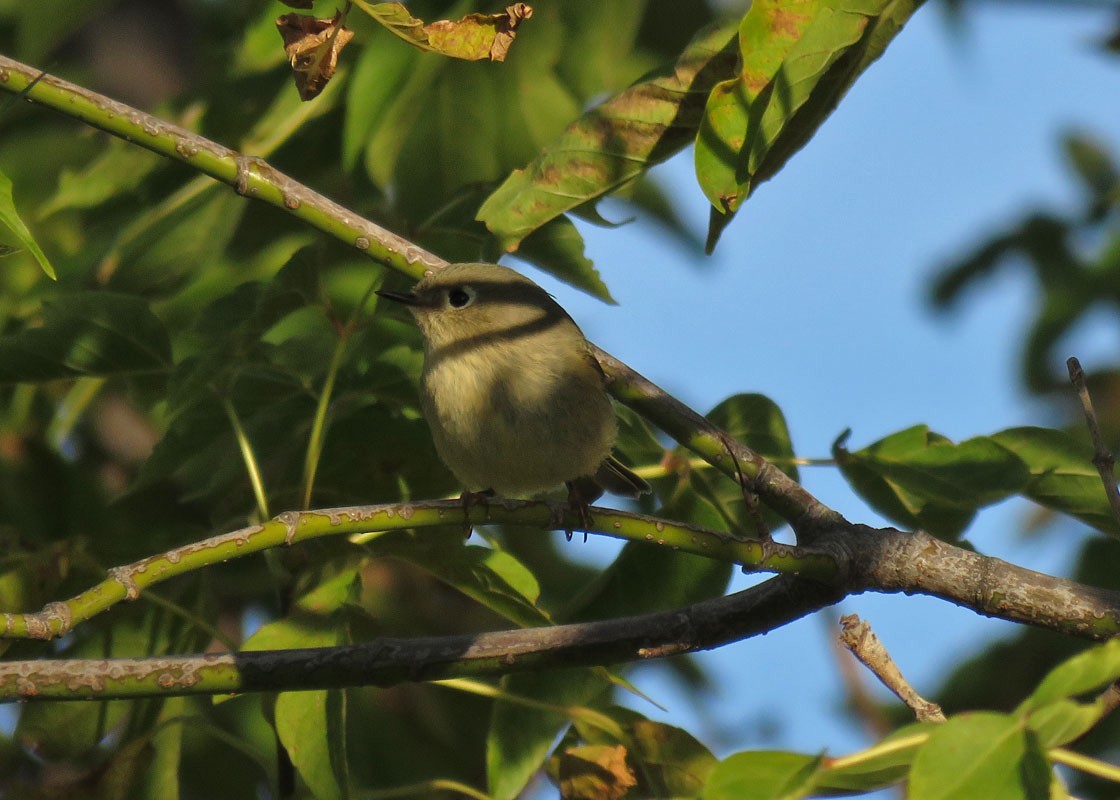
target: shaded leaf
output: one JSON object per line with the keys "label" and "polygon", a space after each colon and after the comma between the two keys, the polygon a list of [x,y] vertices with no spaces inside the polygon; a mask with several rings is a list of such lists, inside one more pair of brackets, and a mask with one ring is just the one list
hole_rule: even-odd
{"label": "shaded leaf", "polygon": [[977,508],[997,502],[1022,489],[1030,479],[1027,467],[1015,454],[990,438],[978,437],[955,444],[922,426],[916,426],[884,438],[860,451],[848,452],[839,440],[832,449],[842,473],[857,492],[881,514],[904,526],[923,529],[943,538],[955,538],[964,530]]}
{"label": "shaded leaf", "polygon": [[385,47],[376,41],[365,47],[355,64],[346,88],[345,116],[342,131],[342,163],[347,170],[356,165],[373,132],[385,122],[387,111],[400,95],[401,89],[411,77],[415,61],[418,56],[417,51]]}
{"label": "shaded leaf", "polygon": [[20,217],[15,207],[12,183],[6,174],[0,171],[0,226],[7,229],[17,240],[24,247],[29,251],[39,264],[44,273],[51,278],[57,280],[57,276],[54,269],[46,255],[42,250]]}
{"label": "shaded leaf", "polygon": [[412,536],[402,532],[380,536],[369,544],[371,552],[389,555],[414,564],[505,618],[524,627],[550,625],[550,617],[536,605],[539,595],[539,587],[533,574],[509,552],[476,546],[463,546],[462,529],[455,524],[446,530],[425,532],[423,536]]}
{"label": "shaded leaf", "polygon": [[558,217],[546,223],[523,240],[517,254],[521,258],[533,264],[569,284],[610,304],[617,304],[591,260],[584,255],[584,240],[573,223],[565,217]]}
{"label": "shaded leaf", "polygon": [[[511,800],[519,795],[544,763],[554,745],[557,735],[570,721],[562,714],[545,711],[504,700],[495,702],[487,744],[486,760],[489,791],[497,800]],[[501,681],[502,688],[510,694],[532,698],[558,706],[586,705],[590,700],[609,691],[611,685],[600,671],[589,669],[569,669],[538,673],[524,673],[506,676]]]}
{"label": "shaded leaf", "polygon": [[137,297],[109,292],[85,292],[56,295],[44,304],[42,326],[0,337],[0,383],[37,382],[88,375],[102,376],[136,374],[168,371],[171,363],[171,347],[166,329],[150,310],[147,302]]}
{"label": "shaded leaf", "polygon": [[275,21],[283,41],[299,95],[305,102],[319,95],[333,76],[337,67],[339,54],[354,36],[353,32],[341,25],[342,15],[339,11],[330,19],[320,19],[300,14],[285,14]]}
{"label": "shaded leaf", "polygon": [[689,733],[681,728],[645,719],[639,719],[629,724],[626,729],[631,738],[631,757],[642,765],[637,775],[647,797],[695,797],[703,788],[711,771],[717,762],[712,753]]}
{"label": "shaded leaf", "polygon": [[1060,430],[1031,427],[1020,427],[1005,430],[993,435],[991,439],[1015,454],[1028,466],[1030,477],[1023,494],[1032,500],[1046,507],[1075,517],[1098,530],[1120,537],[1120,525],[1112,514],[1099,473],[1092,463],[1092,449],[1088,444]]}
{"label": "shaded leaf", "polygon": [[961,798],[984,798],[988,800],[1045,800],[1049,797],[1050,771],[1048,762],[1036,739],[1018,718],[995,713],[984,712],[959,715],[931,729],[929,738],[915,757],[908,785],[908,796],[914,800],[957,800]]}
{"label": "shaded leaf", "polygon": [[788,159],[808,141],[857,78],[881,54],[922,0],[774,0],[753,4],[740,25],[738,43],[742,66],[740,74],[714,87],[706,105],[695,151],[697,179],[713,206],[706,249],[710,251],[729,220],[757,185],[776,174]]}
{"label": "shaded leaf", "polygon": [[298,692],[283,692],[277,698],[275,708],[276,732],[292,763],[317,800],[340,800],[350,796],[346,783],[346,773],[338,766],[343,757],[344,740],[336,735],[344,729],[344,724],[340,717],[343,706],[343,693],[338,690],[315,690]]}
{"label": "shaded leaf", "polygon": [[676,62],[658,70],[580,117],[555,141],[522,170],[515,170],[480,208],[477,218],[498,238],[503,249],[513,252],[527,235],[558,215],[622,186],[653,165],[676,153],[693,139],[707,94],[715,83],[726,78],[734,68],[735,54],[732,26],[726,23],[705,29],[695,37]]}
{"label": "shaded leaf", "polygon": [[58,187],[54,195],[44,202],[38,213],[42,218],[64,209],[95,207],[135,188],[158,167],[165,162],[156,154],[119,139],[113,139],[101,154],[80,170],[63,169],[59,176]]}
{"label": "shaded leaf", "polygon": [[418,49],[468,61],[481,60],[504,61],[522,23],[533,15],[532,7],[525,3],[516,3],[509,6],[500,14],[469,14],[456,21],[442,20],[427,24],[411,15],[403,4],[398,2],[370,3],[363,0],[355,0],[356,5],[392,33]]}

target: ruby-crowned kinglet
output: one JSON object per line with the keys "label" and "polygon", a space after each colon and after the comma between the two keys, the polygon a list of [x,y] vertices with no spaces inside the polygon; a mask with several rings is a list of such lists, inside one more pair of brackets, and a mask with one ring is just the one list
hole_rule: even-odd
{"label": "ruby-crowned kinglet", "polygon": [[505,497],[528,497],[566,482],[573,502],[586,514],[586,505],[606,490],[631,498],[650,490],[648,485],[610,455],[617,435],[617,424],[602,371],[579,327],[543,288],[511,269],[494,264],[455,264],[425,277],[408,293],[377,291],[381,297],[407,305],[423,334],[425,357],[421,380],[421,404],[441,458],[470,494],[492,492]]}

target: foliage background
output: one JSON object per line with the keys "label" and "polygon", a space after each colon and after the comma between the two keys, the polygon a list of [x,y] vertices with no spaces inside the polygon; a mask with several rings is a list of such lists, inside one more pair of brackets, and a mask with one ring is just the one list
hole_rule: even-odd
{"label": "foliage background", "polygon": [[[798,455],[825,456],[834,437],[851,425],[856,447],[921,420],[955,439],[1034,421],[1057,425],[1068,417],[1064,400],[1018,394],[1020,341],[1039,297],[1018,270],[1000,273],[950,322],[928,318],[924,298],[936,268],[1036,204],[1075,209],[1083,197],[1058,156],[1058,135],[1072,122],[1118,148],[1115,109],[1102,99],[1115,87],[1116,61],[1091,49],[1110,29],[1105,10],[980,7],[947,18],[937,6],[923,9],[807,148],[749,203],[710,261],[697,254],[705,209],[684,157],[661,170],[661,226],[644,221],[614,231],[580,225],[590,253],[621,308],[607,308],[550,282],[592,339],[703,411],[734,392],[759,391],[775,399],[787,415]],[[4,606],[30,607],[82,587],[102,568],[239,523],[254,503],[223,410],[197,376],[232,396],[255,442],[266,442],[272,512],[298,505],[302,442],[315,400],[309,391],[334,349],[331,322],[344,320],[366,290],[371,266],[283,218],[217,188],[185,204],[107,257],[128,221],[157,206],[191,177],[186,170],[114,143],[104,195],[67,196],[47,174],[84,168],[105,147],[103,138],[41,111],[8,105],[4,110],[0,166],[14,180],[21,208],[55,208],[34,221],[37,235],[49,243],[64,286],[103,285],[153,298],[162,318],[177,324],[174,357],[194,356],[197,370],[179,370],[155,422],[165,425],[178,410],[179,438],[140,473],[142,486],[106,511],[96,499],[101,480],[128,480],[138,467],[99,426],[115,408],[106,399],[73,431],[52,419],[52,396],[8,396],[13,429],[68,433],[4,466],[7,524],[55,544],[34,587],[8,579]],[[4,5],[4,51],[168,116],[199,120],[206,134],[236,146],[258,125],[257,144],[284,135],[270,162],[449,258],[494,257],[469,219],[486,186],[523,162],[586,102],[623,85],[677,50],[707,11],[701,4],[650,3],[639,25],[638,4],[542,3],[519,44],[528,53],[552,52],[556,64],[430,65],[392,41],[382,50],[416,63],[408,77],[379,74],[373,89],[399,81],[395,93],[357,92],[358,73],[405,68],[350,53],[352,70],[316,108],[298,107],[281,68],[271,21],[281,7],[241,3],[186,3],[151,9],[105,2],[60,4],[54,15]],[[807,622],[699,659],[710,676],[706,686],[683,664],[671,681],[654,668],[638,670],[633,679],[670,707],[669,715],[723,754],[748,745],[843,750],[860,742],[859,726],[831,714],[844,697],[825,632]],[[313,505],[392,499],[400,489],[394,452],[421,453],[405,480],[413,497],[437,496],[454,488],[435,462],[422,427],[404,411],[414,354],[378,349],[387,332],[408,339],[410,329],[388,318],[360,330],[350,352]],[[427,776],[432,761],[446,774],[481,784],[484,702],[426,686],[354,693],[350,722],[365,748],[389,747],[375,736],[391,731],[394,752],[424,751],[423,759],[354,764],[358,781],[391,785]],[[923,691],[936,687],[963,655],[984,648],[996,635],[1025,635],[928,599],[855,599]],[[462,629],[494,627],[499,621],[399,560],[363,576],[361,604],[377,613],[348,620],[354,639],[381,633],[447,632],[448,606]],[[988,511],[969,536],[982,550],[1053,573],[1072,568],[1087,537],[1069,522],[1023,543],[1024,507]],[[232,565],[167,590],[202,619],[245,604],[254,619],[270,619],[268,569],[261,563]],[[575,547],[512,536],[507,544],[538,571],[545,597],[560,605],[613,555],[610,545]],[[87,766],[99,760],[88,744],[107,723],[91,706],[44,706],[19,722],[41,738],[40,752]],[[136,606],[131,642],[97,624],[73,652],[134,652],[137,640],[199,647],[207,640],[177,618]],[[1115,318],[1102,314],[1065,341],[1094,372],[1114,365]],[[31,313],[42,285],[31,265],[0,274],[8,325]],[[1016,685],[1004,669],[992,674],[1018,700],[1057,655],[1058,643],[1029,633],[1032,647]],[[268,750],[255,700],[243,698],[216,713],[267,762]],[[870,512],[826,470],[804,470],[808,488],[852,518],[871,522]],[[131,18],[148,24],[166,16],[164,39],[133,33],[133,47],[100,49]],[[280,296],[247,287],[224,305],[220,298],[248,277],[266,278],[287,262]],[[344,573],[353,552],[329,549],[306,555],[320,574]],[[280,115],[323,114],[288,137],[282,124],[258,124],[278,96]],[[167,79],[167,94],[131,96],[121,74]],[[127,380],[129,397],[153,399],[164,389],[158,374]],[[210,750],[195,768],[187,767],[197,793],[216,772]],[[121,57],[139,58],[149,46],[166,63],[119,66]],[[262,345],[259,334],[304,302],[313,309],[290,316]],[[425,65],[438,73],[409,100],[402,86],[425,76]],[[1000,705],[989,683],[967,688],[986,705]],[[414,4],[417,13],[454,15],[440,4]],[[231,369],[231,349],[260,368]],[[633,212],[607,204],[605,215],[619,220]],[[115,380],[98,396],[111,399],[125,384]],[[355,459],[353,441],[377,441]],[[220,621],[237,634],[237,613]],[[199,325],[197,309],[215,302]],[[360,129],[372,119],[386,132]]]}

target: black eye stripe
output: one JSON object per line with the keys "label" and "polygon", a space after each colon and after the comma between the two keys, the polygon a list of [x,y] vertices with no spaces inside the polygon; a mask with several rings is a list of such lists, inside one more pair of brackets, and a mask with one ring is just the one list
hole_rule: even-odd
{"label": "black eye stripe", "polygon": [[462,308],[469,304],[472,298],[471,294],[467,292],[464,288],[457,287],[452,289],[448,293],[448,300],[451,306],[455,308]]}

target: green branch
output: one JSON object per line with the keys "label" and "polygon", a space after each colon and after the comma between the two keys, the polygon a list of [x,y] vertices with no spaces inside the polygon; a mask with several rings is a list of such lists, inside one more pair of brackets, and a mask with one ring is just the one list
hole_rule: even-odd
{"label": "green branch", "polygon": [[[111,570],[104,581],[65,602],[52,602],[36,613],[5,613],[0,616],[0,638],[48,639],[68,633],[73,627],[126,599],[136,599],[144,589],[184,573],[269,549],[323,537],[448,526],[462,527],[468,516],[459,500],[441,500],[282,513],[268,522],[212,537]],[[767,541],[737,539],[731,535],[633,513],[592,507],[594,522],[587,532],[633,541],[637,541],[738,564],[756,571],[797,574],[827,583],[837,574],[833,557]],[[509,524],[552,530],[583,529],[578,514],[565,505],[531,501],[502,501],[473,506],[468,515],[472,525]]]}

